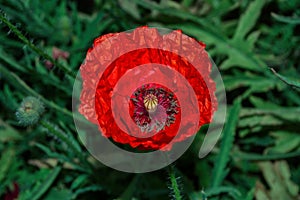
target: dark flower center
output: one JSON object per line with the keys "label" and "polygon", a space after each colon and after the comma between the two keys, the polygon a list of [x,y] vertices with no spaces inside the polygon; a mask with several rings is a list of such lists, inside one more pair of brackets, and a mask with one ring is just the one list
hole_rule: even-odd
{"label": "dark flower center", "polygon": [[158,132],[162,130],[167,126],[169,126],[174,123],[176,119],[176,115],[179,111],[179,106],[178,101],[175,95],[167,88],[159,84],[151,83],[152,84],[147,84],[137,89],[134,93],[131,98],[131,103],[133,106],[133,111],[131,116],[135,123],[140,127],[141,131],[149,133],[153,131]]}

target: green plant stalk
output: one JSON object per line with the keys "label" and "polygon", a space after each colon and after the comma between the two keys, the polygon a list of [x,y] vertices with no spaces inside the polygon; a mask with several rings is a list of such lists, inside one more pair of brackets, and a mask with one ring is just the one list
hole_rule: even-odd
{"label": "green plant stalk", "polygon": [[51,62],[56,66],[62,70],[67,74],[74,78],[76,78],[76,74],[71,70],[65,66],[59,63],[41,49],[36,46],[25,37],[18,28],[11,23],[9,21],[3,14],[3,10],[0,15],[0,20],[9,27],[9,29],[17,35],[19,39],[27,45],[34,51],[39,55],[43,57]]}
{"label": "green plant stalk", "polygon": [[42,96],[36,92],[31,88],[18,76],[14,73],[6,69],[2,66],[0,66],[0,73],[3,73],[5,79],[9,80],[9,83],[15,87],[15,88],[25,92],[27,95],[31,95],[35,97],[40,99],[46,105],[66,115],[70,117],[73,117],[72,113],[68,110],[59,106],[56,104],[50,101],[49,101]]}
{"label": "green plant stalk", "polygon": [[171,187],[173,190],[175,199],[177,200],[181,200],[182,198],[178,183],[176,179],[175,170],[174,171],[174,166],[169,166],[168,168],[168,172],[171,183]]}
{"label": "green plant stalk", "polygon": [[18,76],[14,73],[6,69],[2,66],[0,64],[0,73],[4,74],[4,76],[3,77],[8,80],[11,85],[17,89],[24,92],[26,95],[30,95],[40,99],[44,104],[50,108],[54,108],[53,109],[58,111],[71,118],[74,118],[78,120],[83,123],[89,123],[81,118],[83,117],[74,114],[65,108],[63,108],[53,102],[46,99],[42,96],[36,92],[31,88]]}
{"label": "green plant stalk", "polygon": [[40,123],[41,125],[58,138],[62,141],[76,154],[80,160],[87,168],[87,169],[90,173],[92,171],[88,169],[92,169],[91,165],[90,164],[83,155],[81,151],[77,149],[69,139],[68,137],[63,134],[59,131],[56,130],[51,124],[44,120],[41,120]]}
{"label": "green plant stalk", "polygon": [[235,100],[233,105],[229,113],[227,123],[224,128],[223,132],[223,136],[219,155],[218,153],[217,161],[213,170],[213,173],[212,188],[215,188],[221,185],[221,184],[228,172],[227,165],[230,158],[230,152],[233,145],[235,132],[239,116],[239,114],[241,107],[241,99],[239,98]]}

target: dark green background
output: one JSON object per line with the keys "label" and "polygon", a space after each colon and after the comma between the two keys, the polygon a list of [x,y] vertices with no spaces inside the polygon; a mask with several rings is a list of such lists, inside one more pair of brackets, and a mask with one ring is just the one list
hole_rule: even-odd
{"label": "dark green background", "polygon": [[[219,143],[209,155],[203,159],[198,159],[199,142],[203,139],[205,133],[199,132],[194,143],[184,155],[174,164],[174,168],[181,195],[185,199],[239,199],[280,200],[299,199],[300,169],[300,127],[299,63],[300,51],[300,2],[296,0],[258,0],[254,1],[246,0],[235,1],[227,0],[187,0],[177,1],[165,0],[157,1],[135,0],[103,1],[29,0],[0,0],[1,19],[9,20],[0,24],[0,150],[0,199],[4,198],[14,182],[20,186],[19,200],[44,199],[48,200],[67,199],[177,199],[166,169],[144,174],[131,174],[119,172],[104,166],[89,155],[78,138],[71,114],[72,88],[74,80],[66,71],[76,73],[94,39],[98,36],[106,33],[123,31],[145,25],[175,29],[182,29],[184,33],[206,43],[206,49],[213,59],[221,72],[226,89],[229,112],[226,125]],[[46,107],[46,111],[37,124],[27,127],[20,126],[15,114],[25,96],[37,96]],[[49,70],[44,63],[52,56],[53,46],[70,53],[68,59],[57,59],[58,64]],[[275,69],[278,74],[274,74],[269,68]],[[22,40],[17,36],[27,37]]]}

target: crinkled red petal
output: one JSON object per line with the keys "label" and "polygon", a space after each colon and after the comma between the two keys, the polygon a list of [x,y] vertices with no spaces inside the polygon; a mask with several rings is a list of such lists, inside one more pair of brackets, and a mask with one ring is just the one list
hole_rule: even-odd
{"label": "crinkled red petal", "polygon": [[[116,123],[113,116],[111,106],[112,91],[121,77],[129,70],[144,64],[153,63],[157,63],[168,66],[182,74],[193,88],[197,98],[200,113],[199,128],[204,124],[211,122],[213,114],[217,108],[217,101],[215,95],[210,93],[215,93],[215,84],[210,77],[211,65],[210,59],[204,50],[205,44],[201,43],[196,43],[199,45],[190,45],[195,43],[190,42],[191,38],[184,37],[178,30],[165,35],[160,35],[155,28],[141,27],[130,33],[123,33],[109,34],[102,36],[95,40],[93,48],[88,51],[85,62],[81,67],[81,74],[83,81],[83,89],[80,98],[81,102],[79,110],[87,119],[101,127],[102,134],[107,137],[111,137],[114,141],[125,144],[130,144],[133,148],[137,147],[145,149],[160,149],[172,141],[172,143],[181,141],[195,134],[195,132],[187,132],[183,134],[176,135],[180,124],[181,114],[176,115],[176,119],[175,123],[151,137],[145,138],[138,138],[130,135],[120,129]],[[194,115],[184,116],[186,122],[194,120]],[[178,56],[182,53],[187,51],[190,53],[185,57]],[[189,61],[193,60],[197,63],[197,70]],[[114,62],[108,63],[114,57],[118,58]],[[133,51],[126,52],[126,49],[137,49]],[[165,46],[173,51],[163,50]],[[139,48],[146,44],[147,48]]]}

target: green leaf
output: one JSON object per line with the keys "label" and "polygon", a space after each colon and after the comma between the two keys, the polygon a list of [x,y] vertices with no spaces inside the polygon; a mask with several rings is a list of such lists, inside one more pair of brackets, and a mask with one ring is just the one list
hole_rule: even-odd
{"label": "green leaf", "polygon": [[255,71],[260,72],[265,68],[266,68],[266,64],[262,61],[248,49],[248,46],[243,49],[247,49],[247,51],[243,50],[241,44],[230,42],[228,38],[224,37],[221,33],[215,33],[210,31],[203,27],[187,23],[183,23],[185,24],[165,25],[171,28],[177,28],[182,29],[184,33],[194,37],[199,40],[211,45],[215,45],[214,51],[219,54],[223,55],[227,55],[230,57],[219,67],[223,69],[228,69],[231,67],[238,67]]}
{"label": "green leaf", "polygon": [[23,138],[22,135],[19,134],[19,132],[8,124],[4,122],[0,119],[0,141],[2,142],[6,142],[15,140],[19,140]]}
{"label": "green leaf", "polygon": [[300,17],[288,17],[279,15],[275,13],[271,13],[271,16],[278,21],[290,24],[300,24]]}
{"label": "green leaf", "polygon": [[48,190],[55,180],[59,174],[61,170],[61,167],[55,167],[52,172],[49,173],[49,174],[44,181],[39,187],[35,187],[32,192],[32,196],[30,200],[36,200],[40,199],[41,196]]}
{"label": "green leaf", "polygon": [[277,160],[291,158],[299,157],[300,155],[300,151],[297,151],[288,153],[280,154],[263,154],[247,153],[244,152],[234,153],[233,154],[234,157],[243,160],[252,160],[256,161],[273,160]]}
{"label": "green leaf", "polygon": [[43,102],[48,106],[56,110],[65,114],[66,116],[71,117],[72,117],[72,113],[68,110],[59,106],[53,102],[48,100],[35,91],[31,88],[18,76],[14,73],[10,71],[4,67],[0,65],[0,73],[3,73],[6,80],[13,86],[18,90],[25,92],[23,93],[25,94],[33,96],[40,99]]}
{"label": "green leaf", "polygon": [[[252,108],[243,108],[240,113],[240,117],[242,118],[251,117],[264,117],[264,115],[268,115],[273,116],[272,121],[274,121],[274,123],[279,124],[285,122],[281,119],[287,120],[291,122],[296,123],[300,122],[300,117],[299,119],[300,112],[300,108],[298,107],[278,107],[277,109],[271,108],[258,108],[260,109]],[[267,122],[267,118],[264,122],[267,124],[272,124],[271,122],[269,123]],[[255,123],[251,123],[250,120],[251,119],[247,119],[250,121],[248,122],[255,126]],[[248,124],[243,122],[242,124],[246,125]],[[282,115],[284,114],[282,113],[288,113],[286,114]],[[256,123],[260,123],[258,122],[256,121]]]}
{"label": "green leaf", "polygon": [[4,12],[0,12],[0,21],[7,25],[10,30],[10,31],[14,32],[19,39],[26,45],[42,57],[52,62],[56,66],[62,70],[66,73],[74,78],[76,78],[76,74],[69,68],[57,62],[53,57],[46,53],[45,52],[44,50],[38,47],[29,40],[19,29],[10,22]]}
{"label": "green leaf", "polygon": [[182,29],[185,33],[195,37],[199,40],[203,41],[207,44],[215,45],[215,52],[222,54],[227,54],[229,57],[221,66],[222,69],[227,69],[231,67],[239,67],[255,71],[262,71],[264,67],[266,67],[265,63],[260,60],[257,56],[252,53],[252,49],[257,38],[259,33],[257,32],[249,35],[248,41],[241,40],[249,31],[255,24],[258,17],[265,2],[265,0],[257,0],[251,4],[245,14],[240,20],[236,32],[235,30],[236,36],[230,41],[222,32],[221,28],[216,27],[212,28],[211,24],[208,20],[204,20],[197,16],[187,12],[172,8],[167,7],[159,6],[159,4],[144,0],[140,1],[134,0],[141,6],[152,10],[156,10],[160,12],[169,16],[177,17],[184,20],[188,20],[195,23],[200,24],[198,25],[188,23],[184,23],[171,25],[165,25],[171,28]]}
{"label": "green leaf", "polygon": [[128,0],[119,0],[118,2],[120,6],[124,10],[130,14],[132,16],[137,19],[140,19],[141,17],[141,15],[139,11],[136,3],[132,1]]}
{"label": "green leaf", "polygon": [[205,196],[207,199],[211,199],[215,196],[219,196],[225,193],[226,194],[227,194],[235,199],[240,200],[242,196],[241,192],[237,189],[233,187],[223,186],[220,187],[212,188],[206,190],[204,194],[204,192],[205,191],[195,192],[191,194],[190,195],[191,199],[199,200],[200,199],[205,195]]}
{"label": "green leaf", "polygon": [[0,160],[0,182],[3,182],[4,178],[5,179],[7,171],[8,171],[13,161],[13,159],[12,159],[15,155],[15,151],[11,148],[9,148],[3,152]]}
{"label": "green leaf", "polygon": [[40,122],[43,127],[44,128],[51,134],[58,139],[65,143],[68,147],[68,151],[69,151],[75,154],[84,160],[86,159],[83,158],[83,154],[78,143],[71,134],[67,134],[61,130],[58,126],[54,125],[47,121],[43,120],[40,121],[42,122]]}
{"label": "green leaf", "polygon": [[298,89],[300,89],[300,81],[296,81],[292,80],[289,78],[279,74],[272,68],[271,67],[271,71],[281,80],[288,85]]}
{"label": "green leaf", "polygon": [[92,192],[98,191],[102,191],[103,189],[103,187],[98,185],[91,185],[91,186],[80,188],[74,192],[73,191],[72,199],[76,199],[77,196],[84,193],[94,191]]}
{"label": "green leaf", "polygon": [[291,177],[289,167],[286,161],[278,161],[273,164],[270,162],[261,162],[260,161],[259,166],[262,171],[264,177],[270,188],[269,195],[272,199],[280,199],[291,200],[296,198],[298,194],[299,188],[297,185],[290,180]]}
{"label": "green leaf", "polygon": [[287,162],[288,161],[282,161],[275,163],[275,166],[278,170],[282,176],[281,176],[283,180],[284,184],[286,187],[289,193],[293,196],[297,196],[299,191],[299,186],[294,183],[291,179],[291,174],[289,166]]}
{"label": "green leaf", "polygon": [[[58,176],[61,170],[61,168],[62,167],[58,166],[54,168],[55,169],[44,171],[46,170],[41,170],[35,174],[34,178],[37,179],[37,177],[40,175],[38,174],[42,175],[43,178],[40,180],[36,180],[32,189],[28,189],[23,192],[19,197],[20,200],[36,200],[41,199],[42,196],[48,191],[55,180]],[[46,176],[45,174],[46,171]]]}
{"label": "green leaf", "polygon": [[256,1],[252,2],[240,19],[239,22],[237,29],[236,28],[235,34],[233,38],[234,43],[242,41],[243,39],[249,31],[253,28],[256,23],[257,20],[266,1],[264,0],[254,0]]}
{"label": "green leaf", "polygon": [[143,7],[152,10],[156,10],[166,15],[174,17],[177,17],[184,20],[189,20],[195,22],[199,24],[208,24],[206,21],[197,16],[185,11],[186,10],[180,10],[173,8],[169,6],[163,5],[158,4],[152,1],[146,0],[133,0],[134,2]]}
{"label": "green leaf", "polygon": [[78,176],[72,183],[70,189],[72,190],[76,189],[89,178],[88,177],[86,174],[82,174]]}
{"label": "green leaf", "polygon": [[227,193],[231,195],[235,199],[239,199],[241,196],[241,194],[239,190],[233,187],[230,187],[222,186],[220,187],[214,188],[206,190],[206,194],[208,198],[209,197],[221,194],[222,193]]}
{"label": "green leaf", "polygon": [[245,200],[253,200],[254,198],[254,196],[255,188],[254,188],[250,190],[246,195],[244,199]]}
{"label": "green leaf", "polygon": [[255,193],[255,198],[258,200],[268,200],[269,198],[269,197],[266,190],[265,189],[263,185],[259,182],[256,184]]}
{"label": "green leaf", "polygon": [[257,91],[262,91],[271,89],[275,87],[276,86],[276,82],[274,80],[265,78],[265,77],[252,74],[238,74],[240,75],[231,76],[229,75],[224,77],[224,79],[223,79],[226,89],[230,91],[241,87],[249,87],[253,88]]}
{"label": "green leaf", "polygon": [[228,118],[223,131],[223,136],[219,154],[218,155],[212,172],[213,176],[212,184],[212,188],[216,188],[216,187],[220,186],[228,171],[226,168],[228,162],[230,157],[230,152],[233,145],[235,132],[239,117],[239,114],[241,106],[241,99],[236,99],[238,100],[235,100],[233,105],[229,113]]}
{"label": "green leaf", "polygon": [[72,192],[70,190],[66,189],[59,189],[53,188],[55,189],[51,189],[47,195],[42,199],[45,200],[67,200],[71,199],[72,195]]}
{"label": "green leaf", "polygon": [[21,72],[25,72],[24,66],[23,68],[12,56],[7,54],[3,49],[4,48],[0,47],[0,59],[1,59],[7,63],[15,69],[21,71]]}
{"label": "green leaf", "polygon": [[[104,13],[102,12],[100,12],[96,15],[91,18],[92,19],[86,20],[86,29],[85,27],[84,31],[80,30],[78,30],[77,36],[74,40],[74,43],[71,50],[85,49],[89,47],[94,39],[99,36],[100,32],[101,33],[108,27],[112,24],[113,20],[109,18],[104,20],[103,21]],[[73,58],[76,59],[76,56]]]}
{"label": "green leaf", "polygon": [[246,40],[249,45],[248,49],[249,47],[249,51],[250,50],[254,49],[254,46],[256,42],[257,41],[259,36],[261,32],[259,31],[255,31],[251,33],[250,33]]}
{"label": "green leaf", "polygon": [[136,188],[138,185],[140,175],[135,175],[131,182],[128,185],[124,191],[120,196],[118,199],[127,200],[131,200],[133,196],[136,191]]}
{"label": "green leaf", "polygon": [[252,104],[257,108],[262,108],[273,109],[277,109],[279,106],[276,104],[269,101],[266,101],[260,98],[254,96],[250,96],[249,99]]}
{"label": "green leaf", "polygon": [[266,150],[266,152],[271,153],[286,153],[296,149],[300,147],[300,135],[297,133],[293,133],[286,131],[275,131],[277,132],[272,132],[271,135],[275,137],[275,146],[271,147]]}
{"label": "green leaf", "polygon": [[54,152],[47,147],[41,144],[37,143],[34,145],[36,146],[40,149],[50,158],[54,158],[63,163],[69,165],[71,165],[74,170],[76,169],[77,170],[81,171],[85,173],[88,171],[86,168],[82,167],[76,162],[75,162],[73,158],[66,156],[66,155],[55,152]]}
{"label": "green leaf", "polygon": [[39,148],[39,149],[43,151],[43,153],[47,155],[50,158],[55,158],[60,161],[62,162],[71,163],[72,163],[72,159],[62,154],[61,154],[54,152],[46,146],[39,143],[35,143],[35,146]]}
{"label": "green leaf", "polygon": [[255,115],[253,116],[241,119],[240,120],[238,124],[239,127],[242,128],[252,128],[264,126],[278,126],[283,124],[285,122],[277,117],[270,115]]}

